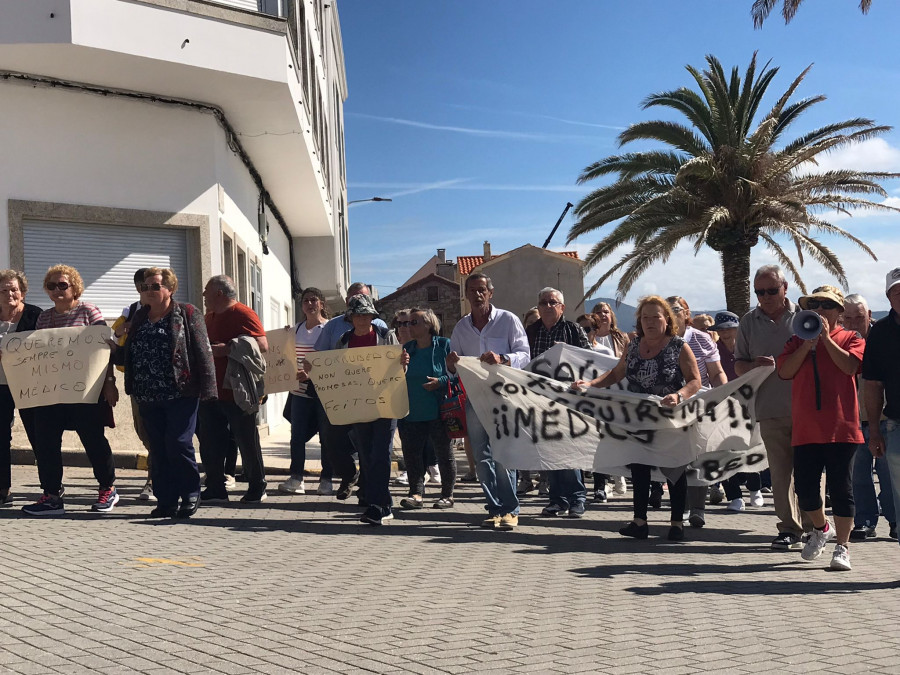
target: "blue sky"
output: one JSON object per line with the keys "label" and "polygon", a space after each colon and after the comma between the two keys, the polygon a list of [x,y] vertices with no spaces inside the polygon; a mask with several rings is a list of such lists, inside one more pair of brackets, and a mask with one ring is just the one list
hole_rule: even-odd
{"label": "blue sky", "polygon": [[[856,117],[869,117],[881,124],[897,125],[900,108],[900,59],[897,55],[895,29],[900,23],[900,2],[876,0],[869,15],[861,15],[856,0],[807,0],[790,26],[773,14],[762,30],[753,30],[749,0],[686,2],[562,0],[552,3],[523,0],[439,2],[435,0],[341,0],[339,4],[349,92],[344,108],[349,200],[391,196],[393,203],[358,203],[349,208],[352,278],[376,285],[381,296],[393,291],[441,247],[450,258],[482,254],[482,242],[489,239],[495,254],[529,243],[540,247],[568,201],[577,203],[593,186],[576,186],[576,178],[587,164],[618,151],[616,135],[631,123],[665,116],[663,109],[641,111],[640,103],[648,94],[692,84],[684,65],[705,66],[704,55],[714,53],[728,70],[736,64],[743,73],[754,51],[780,69],[762,106],[766,110],[804,68],[814,63],[797,96],[827,95],[790,129],[789,139],[820,125]],[[885,309],[883,274],[900,263],[899,215],[859,215],[832,221],[866,241],[880,258],[877,263],[837,238],[824,239],[846,263],[851,290],[866,295],[874,309]],[[625,298],[630,303],[647,292],[684,295],[694,308],[724,307],[719,260],[711,250],[695,258],[689,246],[682,246],[665,265],[653,266]],[[827,159],[832,165],[900,172],[900,130]],[[570,212],[549,247],[586,251],[600,235],[563,245],[573,218]],[[809,286],[835,282],[817,264],[808,261],[801,274]],[[885,182],[892,204],[900,205],[900,181]],[[608,268],[605,261],[587,274],[586,289]],[[758,246],[751,261],[754,266],[774,261]],[[596,295],[614,295],[615,276]]]}

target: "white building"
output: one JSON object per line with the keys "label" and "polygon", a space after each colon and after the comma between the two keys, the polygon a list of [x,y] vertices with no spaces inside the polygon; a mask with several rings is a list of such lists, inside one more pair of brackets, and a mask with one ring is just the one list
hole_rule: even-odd
{"label": "white building", "polygon": [[[344,297],[349,278],[342,104],[347,95],[339,21],[335,0],[0,0],[0,267],[24,269],[32,284],[26,301],[51,306],[39,285],[48,266],[60,262],[76,266],[86,280],[84,299],[98,305],[110,321],[135,298],[131,275],[140,267],[155,265],[174,267],[182,285],[175,298],[202,306],[201,294],[206,278],[223,272],[234,277],[241,300],[255,309],[268,330],[294,321],[293,288],[319,286],[330,300]],[[262,421],[281,424],[282,395],[271,398]]]}

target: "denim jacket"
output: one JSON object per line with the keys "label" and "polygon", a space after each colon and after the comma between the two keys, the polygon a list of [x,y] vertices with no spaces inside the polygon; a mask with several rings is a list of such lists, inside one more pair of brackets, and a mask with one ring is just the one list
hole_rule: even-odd
{"label": "denim jacket", "polygon": [[[173,346],[172,364],[176,386],[181,397],[198,397],[202,400],[212,400],[217,398],[216,378],[211,349],[206,330],[203,314],[192,304],[173,302],[170,326]],[[131,352],[131,336],[137,333],[138,328],[148,320],[149,306],[144,306],[134,316],[128,338],[124,346],[125,386],[126,393],[131,394],[133,385],[133,356]]]}

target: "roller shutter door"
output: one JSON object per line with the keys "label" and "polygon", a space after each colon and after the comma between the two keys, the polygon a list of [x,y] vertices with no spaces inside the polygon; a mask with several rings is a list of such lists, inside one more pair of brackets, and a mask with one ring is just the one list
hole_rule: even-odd
{"label": "roller shutter door", "polygon": [[122,309],[137,299],[133,283],[134,272],[143,267],[169,267],[175,271],[179,282],[176,298],[184,302],[191,298],[190,277],[190,261],[186,231],[178,228],[157,228],[58,222],[27,221],[23,224],[25,272],[29,282],[28,302],[47,309],[53,305],[40,286],[48,268],[57,264],[66,264],[77,268],[84,281],[85,287],[82,299],[98,306],[107,320],[113,320],[121,314]]}

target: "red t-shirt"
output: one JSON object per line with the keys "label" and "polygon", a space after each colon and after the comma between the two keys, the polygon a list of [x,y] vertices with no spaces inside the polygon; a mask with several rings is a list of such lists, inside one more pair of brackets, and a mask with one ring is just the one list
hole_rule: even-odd
{"label": "red t-shirt", "polygon": [[[241,303],[237,303],[221,313],[210,312],[205,315],[205,320],[210,343],[227,343],[238,336],[265,337],[265,332],[258,316],[252,309]],[[234,401],[232,390],[223,390],[222,385],[227,367],[228,356],[214,358],[218,396],[219,400]]]}
{"label": "red t-shirt", "polygon": [[348,344],[348,348],[365,347],[372,347],[377,345],[377,334],[373,328],[370,333],[364,336],[357,336],[355,333],[351,334]]}
{"label": "red t-shirt", "polygon": [[[821,409],[817,410],[812,355],[808,354],[794,378],[792,384],[792,445],[832,443],[863,443],[864,439],[860,429],[858,402],[855,377],[842,372],[834,363],[824,346],[820,344],[816,351],[816,363],[819,376],[821,399]],[[836,344],[862,362],[866,342],[855,332],[838,327],[829,334]],[[777,359],[779,368],[787,356],[797,350],[803,342],[794,335],[786,344],[783,352]]]}

